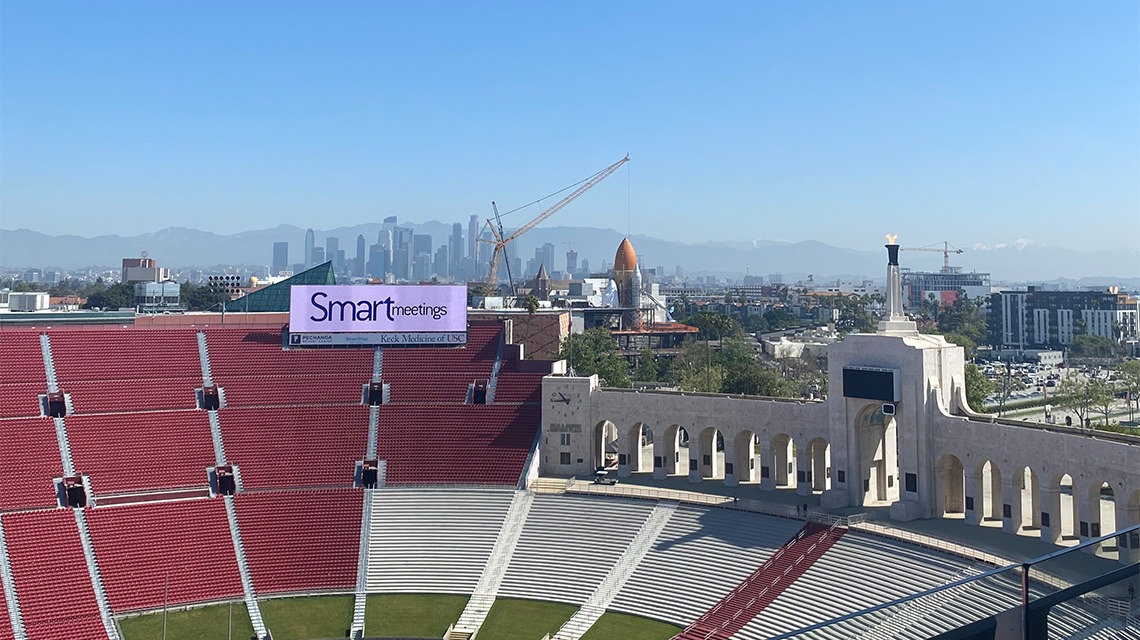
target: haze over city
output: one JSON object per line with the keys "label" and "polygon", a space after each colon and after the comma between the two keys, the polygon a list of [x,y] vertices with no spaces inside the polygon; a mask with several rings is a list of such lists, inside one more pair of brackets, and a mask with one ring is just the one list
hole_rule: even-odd
{"label": "haze over city", "polygon": [[[633,161],[550,223],[606,228],[689,242],[755,239],[814,240],[862,250],[878,244],[887,230],[920,244],[944,240],[966,249],[1025,244],[1133,251],[1140,236],[1140,10],[1135,3],[994,5],[980,3],[817,5],[638,3],[582,5],[341,3],[332,9],[308,3],[8,4],[0,10],[0,162],[0,227],[50,233],[136,235],[178,225],[224,234],[288,224],[332,229],[399,215],[402,220],[449,222],[489,216],[492,198],[507,210],[572,184],[629,153]],[[525,222],[525,211],[506,224]]]}

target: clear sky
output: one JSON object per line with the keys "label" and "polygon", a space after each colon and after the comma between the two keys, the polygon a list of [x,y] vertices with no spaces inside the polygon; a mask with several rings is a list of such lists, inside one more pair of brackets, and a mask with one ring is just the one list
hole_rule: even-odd
{"label": "clear sky", "polygon": [[288,224],[326,229],[398,215],[403,219],[456,221],[489,214],[492,198],[508,209],[576,182],[629,153],[632,163],[547,223],[610,227],[673,240],[814,239],[847,248],[877,246],[889,230],[905,245],[948,240],[959,247],[1024,241],[1088,250],[1101,243],[1116,249],[1140,245],[1140,5],[1133,0],[1082,2],[413,2],[50,2],[7,0],[0,5],[0,226],[58,233],[131,235],[179,225],[224,233]]}

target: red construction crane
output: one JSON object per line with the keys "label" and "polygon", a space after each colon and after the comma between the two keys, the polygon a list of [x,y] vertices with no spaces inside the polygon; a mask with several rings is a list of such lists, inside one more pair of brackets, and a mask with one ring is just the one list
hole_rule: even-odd
{"label": "red construction crane", "polygon": [[493,292],[498,285],[498,274],[506,245],[533,228],[579,197],[613,173],[630,159],[627,154],[625,157],[595,174],[589,178],[567,196],[520,227],[508,236],[504,235],[496,206],[492,203],[496,214],[494,219],[487,219],[488,227],[495,238],[487,240],[480,238],[479,242],[486,242],[494,245],[486,287],[488,292]]}

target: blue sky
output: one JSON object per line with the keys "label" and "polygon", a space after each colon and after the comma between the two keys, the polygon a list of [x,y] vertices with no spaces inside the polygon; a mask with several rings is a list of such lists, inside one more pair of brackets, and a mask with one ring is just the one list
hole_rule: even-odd
{"label": "blue sky", "polygon": [[1135,247],[1140,241],[1140,9],[1136,3],[692,2],[157,2],[49,3],[9,0],[0,5],[0,226],[60,233],[133,235],[175,225],[233,233],[283,223],[328,229],[398,215],[403,219],[456,221],[490,213],[490,199],[509,209],[576,182],[629,153],[631,163],[546,224],[602,226],[674,240],[813,239],[850,248],[878,247],[885,232],[896,232],[904,245],[949,241],[960,248],[1023,241],[1078,249]]}

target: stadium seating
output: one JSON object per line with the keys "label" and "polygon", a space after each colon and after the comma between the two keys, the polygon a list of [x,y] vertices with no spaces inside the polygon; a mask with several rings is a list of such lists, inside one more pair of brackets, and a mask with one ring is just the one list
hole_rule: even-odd
{"label": "stadium seating", "polygon": [[545,374],[539,373],[521,373],[502,371],[497,378],[494,403],[529,403],[536,404],[541,403],[541,381]]}
{"label": "stadium seating", "polygon": [[653,509],[654,503],[605,498],[569,497],[535,496],[535,498],[497,596],[557,601],[581,605],[590,596],[625,550]]}
{"label": "stadium seating", "polygon": [[282,350],[280,330],[214,327],[205,329],[211,372],[218,385],[225,386],[234,379],[253,382],[264,376],[290,376],[298,383],[304,382],[305,377],[313,375],[341,376],[363,383],[371,378],[374,351],[370,349],[294,350]]}
{"label": "stadium seating", "polygon": [[369,413],[368,407],[360,405],[344,406],[328,405],[310,406],[300,405],[288,407],[254,408],[228,408],[218,412],[228,462],[239,466],[243,484],[246,489],[352,486],[355,461],[363,458],[366,451]]}
{"label": "stadium seating", "polygon": [[115,380],[161,381],[168,379],[197,378],[200,387],[201,368],[197,342],[197,331],[192,329],[152,329],[131,328],[98,330],[68,329],[49,331],[52,355],[60,387],[66,390],[69,383],[78,381]]}
{"label": "stadium seating", "polygon": [[214,465],[214,454],[207,412],[194,410],[93,415],[74,414],[65,419],[75,469],[89,476],[92,489],[98,494],[154,489],[178,488],[195,486],[204,487],[207,483],[206,467]]}
{"label": "stadium seating", "polygon": [[677,640],[728,640],[774,600],[830,548],[843,534],[846,530],[808,523],[791,540],[769,557],[767,561],[727,595],[677,636]]}
{"label": "stadium seating", "polygon": [[195,391],[202,386],[201,375],[195,378],[131,379],[123,380],[115,379],[60,382],[60,389],[71,396],[73,414],[82,414],[179,409],[195,409],[197,405]]}
{"label": "stadium seating", "polygon": [[372,492],[373,503],[367,584],[368,592],[412,592],[469,594],[474,590],[491,553],[513,497],[511,490],[439,489],[385,489]]}
{"label": "stadium seating", "polygon": [[[68,509],[3,514],[3,525],[24,624],[28,639],[49,640],[71,638],[98,639],[107,637],[90,577],[73,512]],[[7,621],[7,612],[4,608],[2,619]]]}
{"label": "stadium seating", "polygon": [[798,579],[738,633],[738,637],[749,639],[765,638],[883,603],[942,584],[969,564],[965,560],[937,552],[855,532],[850,532],[837,542]]}
{"label": "stadium seating", "polygon": [[379,407],[379,457],[387,460],[387,482],[394,484],[516,484],[540,424],[541,406],[515,405],[407,405],[392,404]]}
{"label": "stadium seating", "polygon": [[224,504],[221,499],[199,499],[88,509],[89,528],[112,610],[117,613],[164,606],[164,588],[168,588],[167,603],[182,604],[242,597],[243,590]]}
{"label": "stadium seating", "polygon": [[244,548],[257,594],[322,590],[344,590],[353,588],[356,583],[364,491],[348,489],[328,490],[251,492],[237,494],[235,500]]}
{"label": "stadium seating", "polygon": [[3,357],[2,377],[0,377],[0,385],[19,382],[31,382],[40,386],[42,393],[46,388],[46,379],[39,333],[32,331],[0,331],[0,353]]}
{"label": "stadium seating", "polygon": [[489,378],[503,335],[502,324],[494,323],[487,324],[472,322],[469,327],[468,342],[465,347],[454,349],[430,349],[430,357],[425,357],[425,349],[389,349],[384,351],[382,373],[386,382],[393,382],[404,379],[414,380],[417,375],[425,373],[442,372],[468,375],[474,378]]}
{"label": "stadium seating", "polygon": [[329,404],[361,404],[363,385],[369,381],[370,374],[359,377],[344,375],[328,375],[308,374],[303,377],[278,375],[246,376],[228,376],[223,379],[215,378],[215,382],[224,389],[227,408]]}
{"label": "stadium seating", "polygon": [[39,401],[39,396],[47,391],[46,382],[16,382],[14,383],[0,383],[0,419],[11,417],[25,417],[38,416],[42,414]]}
{"label": "stadium seating", "polygon": [[0,511],[37,507],[55,507],[57,502],[52,479],[62,476],[63,471],[59,447],[53,420],[46,418],[19,418],[15,419],[0,420],[0,500]]}
{"label": "stadium seating", "polygon": [[[802,524],[798,521],[752,513],[681,505],[676,511],[652,548],[631,576],[610,607],[617,611],[687,625],[693,622],[737,586],[793,536]],[[670,588],[662,589],[662,584],[669,584]]]}

